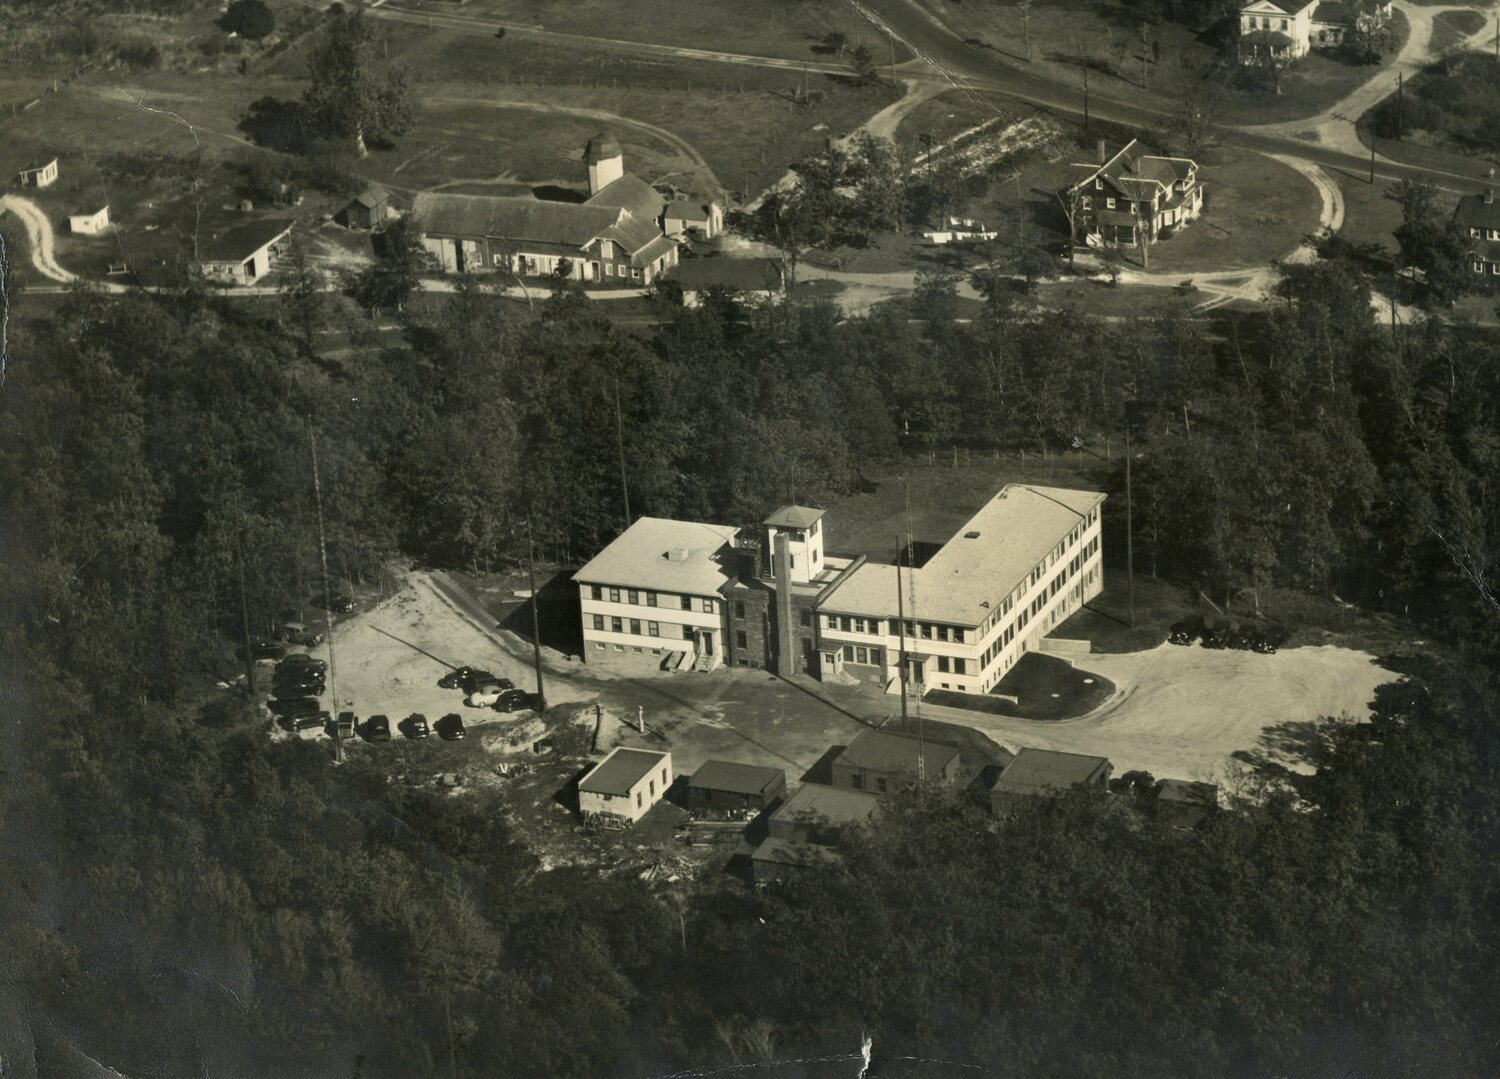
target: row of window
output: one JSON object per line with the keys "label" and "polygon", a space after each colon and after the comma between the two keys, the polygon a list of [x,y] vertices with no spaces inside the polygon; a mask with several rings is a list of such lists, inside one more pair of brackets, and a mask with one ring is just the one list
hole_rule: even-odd
{"label": "row of window", "polygon": [[[638,636],[642,635],[643,620],[632,618],[610,617],[606,624],[606,617],[596,613],[593,617],[593,628],[597,631],[607,631],[615,633],[628,633]],[[644,626],[646,631],[644,635],[651,637],[661,637],[660,623],[653,621],[645,621]],[[681,625],[683,639],[693,640],[698,628],[691,625]]]}
{"label": "row of window", "polygon": [[1487,239],[1490,240],[1500,240],[1500,229],[1494,228],[1484,228],[1469,226],[1469,238]]}
{"label": "row of window", "polygon": [[[935,640],[940,642],[965,643],[967,631],[962,627],[909,620],[902,621],[894,618],[889,620],[889,636],[903,635],[913,639]],[[886,632],[886,621],[881,619],[842,615],[826,614],[825,619],[825,628],[846,633],[859,633],[879,636]]]}
{"label": "row of window", "polygon": [[[717,601],[711,598],[698,597],[653,591],[589,585],[592,600],[606,600],[612,603],[625,603],[636,606],[643,604],[649,607],[670,606],[675,595],[681,610],[688,611],[700,610],[704,613],[717,613]],[[743,604],[736,604],[737,617],[743,617]]]}
{"label": "row of window", "polygon": [[1287,19],[1277,19],[1266,17],[1246,16],[1248,30],[1262,29],[1277,29],[1285,31],[1289,28]]}
{"label": "row of window", "polygon": [[1477,274],[1484,274],[1487,265],[1491,274],[1500,275],[1500,263],[1489,263],[1475,259],[1472,265],[1473,272]]}

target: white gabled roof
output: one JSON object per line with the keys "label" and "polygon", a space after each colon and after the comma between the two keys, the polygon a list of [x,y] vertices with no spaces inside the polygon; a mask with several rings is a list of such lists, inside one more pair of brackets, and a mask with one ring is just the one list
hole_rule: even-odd
{"label": "white gabled roof", "polygon": [[605,585],[628,586],[648,590],[705,596],[717,594],[726,582],[732,579],[732,565],[728,551],[739,529],[729,526],[641,517],[575,574],[575,580]]}

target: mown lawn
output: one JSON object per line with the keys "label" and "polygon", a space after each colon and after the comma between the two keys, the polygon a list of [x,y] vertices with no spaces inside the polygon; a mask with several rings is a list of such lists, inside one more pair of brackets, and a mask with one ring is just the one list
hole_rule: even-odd
{"label": "mown lawn", "polygon": [[[693,48],[816,61],[835,61],[839,58],[821,51],[819,42],[830,30],[846,33],[849,49],[864,43],[883,63],[889,60],[889,42],[850,6],[809,3],[799,0],[761,0],[755,4],[735,0],[651,0],[647,3],[622,3],[617,0],[474,0],[459,7],[448,0],[403,0],[402,8],[444,15],[529,26],[555,32]],[[907,58],[904,50],[897,51],[897,62]]]}

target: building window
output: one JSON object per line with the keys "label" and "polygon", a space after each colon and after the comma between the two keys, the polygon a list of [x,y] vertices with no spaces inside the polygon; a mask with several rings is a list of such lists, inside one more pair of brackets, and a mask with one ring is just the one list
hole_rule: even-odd
{"label": "building window", "polygon": [[838,629],[838,616],[832,615],[826,615],[827,619],[827,629]]}
{"label": "building window", "polygon": [[604,619],[602,615],[596,614],[593,617],[593,627],[595,630],[602,631],[604,630]]}
{"label": "building window", "polygon": [[641,623],[639,619],[630,619],[630,634],[639,636],[641,632]]}
{"label": "building window", "polygon": [[956,643],[965,643],[965,629],[956,627],[952,630],[953,636],[953,641]]}
{"label": "building window", "polygon": [[954,669],[954,673],[962,675],[967,673],[965,659],[961,658],[955,658],[953,662]]}
{"label": "building window", "polygon": [[642,805],[642,794],[638,791],[636,794],[636,807],[641,809]]}
{"label": "building window", "polygon": [[882,663],[882,650],[876,646],[869,649],[869,659],[871,664],[878,666]]}
{"label": "building window", "polygon": [[646,601],[646,605],[649,607],[657,607],[657,593],[653,591],[649,591],[645,593]]}
{"label": "building window", "polygon": [[736,631],[736,646],[742,650],[748,648],[748,637],[746,631]]}
{"label": "building window", "polygon": [[880,793],[887,793],[887,780],[883,777],[877,777],[876,782],[877,791]]}
{"label": "building window", "polygon": [[937,657],[939,673],[949,673],[950,667],[949,657],[941,655]]}
{"label": "building window", "polygon": [[869,660],[869,650],[863,646],[859,646],[855,648],[856,658],[856,662],[860,664],[867,664]]}
{"label": "building window", "polygon": [[598,585],[591,585],[591,598],[595,600],[603,600],[602,587]]}
{"label": "building window", "polygon": [[638,591],[634,590],[629,590],[627,594],[628,596],[628,603],[632,605],[637,605],[639,601]]}
{"label": "building window", "polygon": [[851,645],[845,645],[843,649],[845,662],[855,662],[855,646]]}
{"label": "building window", "polygon": [[680,598],[681,609],[685,611],[692,611],[692,597],[685,595]]}
{"label": "building window", "polygon": [[743,619],[746,615],[744,602],[740,601],[736,601],[734,604],[734,614],[737,619]]}
{"label": "building window", "polygon": [[604,650],[606,645],[602,642],[596,642],[595,645],[596,650]]}
{"label": "building window", "polygon": [[640,268],[636,267],[632,267],[631,272],[632,278],[639,279],[641,276],[641,272]]}
{"label": "building window", "polygon": [[937,640],[944,642],[948,641],[949,638],[948,627],[940,625],[936,627]]}
{"label": "building window", "polygon": [[611,628],[613,632],[618,633],[623,632],[623,623],[621,617],[611,617]]}
{"label": "building window", "polygon": [[648,780],[648,786],[650,795],[654,797],[655,793],[655,780]]}
{"label": "building window", "polygon": [[659,623],[654,621],[647,622],[647,630],[648,636],[657,637],[660,635],[659,630]]}
{"label": "building window", "polygon": [[851,632],[851,620],[849,616],[840,616],[839,623],[839,629],[844,632]]}
{"label": "building window", "polygon": [[690,625],[683,625],[682,628],[682,635],[685,640],[694,640],[694,628]]}
{"label": "building window", "polygon": [[921,638],[931,640],[932,639],[933,633],[933,626],[929,623],[920,623]]}
{"label": "building window", "polygon": [[702,599],[702,613],[715,613],[715,602],[711,599]]}
{"label": "building window", "polygon": [[864,785],[864,778],[861,773],[856,772],[851,775],[851,784],[854,789],[863,789]]}
{"label": "building window", "polygon": [[805,609],[801,611],[801,625],[808,628],[812,628],[812,612]]}
{"label": "building window", "polygon": [[1116,209],[1116,199],[1112,197],[1108,197],[1106,200],[1106,205],[1108,209]]}
{"label": "building window", "polygon": [[610,602],[617,603],[620,601],[620,590],[617,588],[611,588],[609,591],[609,596]]}

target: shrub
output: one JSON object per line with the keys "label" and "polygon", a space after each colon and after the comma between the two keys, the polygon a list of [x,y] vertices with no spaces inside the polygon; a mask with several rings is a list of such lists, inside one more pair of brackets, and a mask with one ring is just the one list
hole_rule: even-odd
{"label": "shrub", "polygon": [[114,48],[115,57],[122,63],[131,68],[139,70],[153,70],[160,67],[162,59],[161,49],[155,44],[142,38],[119,43]]}
{"label": "shrub", "polygon": [[258,40],[267,36],[273,32],[275,27],[275,16],[263,0],[233,0],[218,24],[227,32],[237,33],[241,37],[252,40]]}

